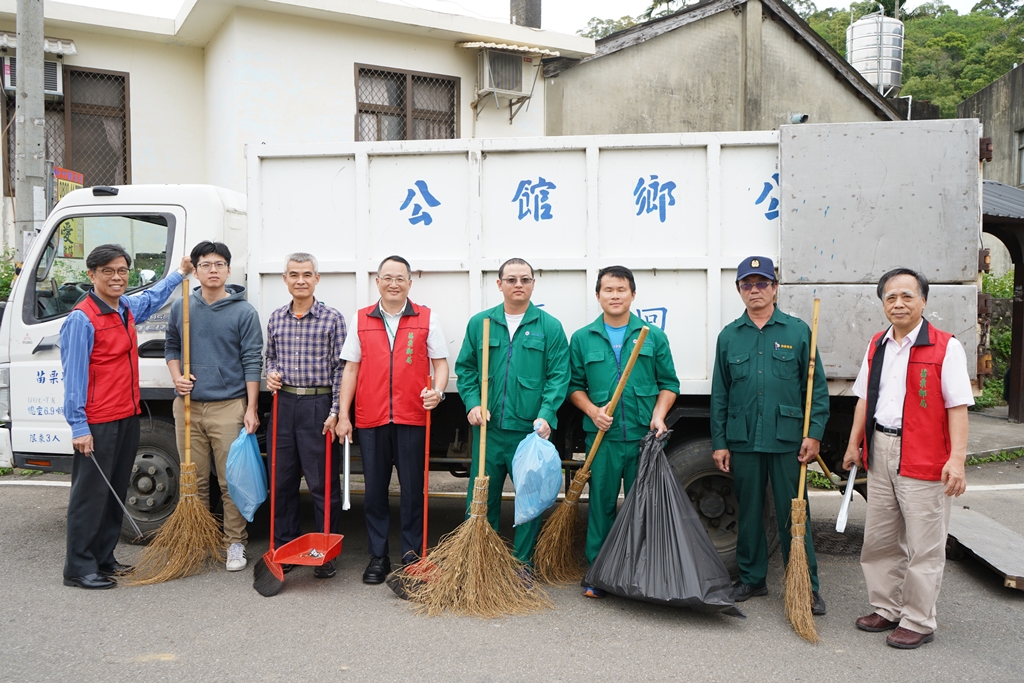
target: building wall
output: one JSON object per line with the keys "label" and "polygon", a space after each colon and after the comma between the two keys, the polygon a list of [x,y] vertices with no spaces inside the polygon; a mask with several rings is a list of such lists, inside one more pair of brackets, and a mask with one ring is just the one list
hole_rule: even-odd
{"label": "building wall", "polygon": [[958,107],[958,116],[962,118],[978,118],[983,126],[983,135],[993,137],[993,161],[984,164],[984,178],[1014,186],[1024,186],[1019,174],[1020,155],[1017,131],[1024,131],[1024,64],[1012,70],[985,88],[963,101]]}
{"label": "building wall", "polygon": [[811,122],[849,122],[882,120],[876,112],[801,40],[795,40],[789,30],[762,11],[758,0],[750,0],[738,11],[722,11],[646,41],[568,69],[547,80],[547,133],[551,135],[758,130],[776,129],[795,113],[807,113]]}
{"label": "building wall", "polygon": [[[46,28],[44,34],[74,40],[78,54],[64,58],[65,65],[125,72],[129,74],[129,109],[131,140],[131,170],[133,183],[205,183],[203,50],[199,48],[71,30],[62,27],[58,30]],[[5,209],[2,214],[4,245],[13,246],[13,222],[7,219],[14,214]],[[0,24],[0,30],[16,32],[14,24]],[[6,165],[7,145],[0,145]],[[4,188],[5,204],[11,203]]]}
{"label": "building wall", "polygon": [[457,47],[452,40],[440,40],[278,14],[241,9],[235,11],[207,46],[205,62],[207,99],[206,162],[207,182],[245,192],[244,145],[303,143],[312,144],[344,143],[354,141],[356,108],[355,64],[380,66],[460,78],[459,135],[465,137],[535,136],[544,134],[543,86],[539,84],[529,111],[524,108],[509,126],[507,100],[500,112],[489,102],[476,120],[471,106],[476,88],[477,52]]}

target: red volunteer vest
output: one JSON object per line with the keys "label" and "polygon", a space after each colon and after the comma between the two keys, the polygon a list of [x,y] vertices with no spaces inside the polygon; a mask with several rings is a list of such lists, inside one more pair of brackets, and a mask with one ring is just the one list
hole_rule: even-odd
{"label": "red volunteer vest", "polygon": [[357,311],[357,326],[362,356],[357,382],[355,400],[356,428],[373,428],[391,423],[418,426],[426,425],[426,414],[420,394],[427,385],[431,367],[427,351],[430,310],[408,300],[395,333],[394,348],[390,348],[384,320],[377,304]]}
{"label": "red volunteer vest", "polygon": [[138,345],[134,317],[126,306],[127,323],[117,312],[102,313],[94,294],[90,294],[74,308],[83,312],[88,318],[94,329],[94,342],[89,364],[88,393],[85,409],[88,424],[105,423],[137,415],[141,412],[140,403]]}
{"label": "red volunteer vest", "polygon": [[[911,348],[906,380],[906,395],[904,400],[900,464],[898,470],[900,475],[921,480],[936,481],[941,480],[941,472],[950,455],[951,449],[947,411],[944,404],[941,387],[942,364],[951,334],[937,329],[924,320],[917,339]],[[874,418],[883,363],[873,363],[877,351],[884,361],[884,330],[874,336],[868,350],[868,373],[869,379],[866,426],[863,447],[863,465],[866,470],[870,461],[869,449],[876,422]]]}

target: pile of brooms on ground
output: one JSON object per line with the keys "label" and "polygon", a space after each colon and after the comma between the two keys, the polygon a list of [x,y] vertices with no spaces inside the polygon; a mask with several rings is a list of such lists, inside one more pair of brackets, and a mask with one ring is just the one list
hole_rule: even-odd
{"label": "pile of brooms on ground", "polygon": [[[151,539],[136,561],[134,570],[125,577],[124,582],[129,585],[146,585],[159,583],[196,574],[211,566],[220,565],[226,560],[219,523],[199,498],[196,477],[196,465],[191,461],[190,416],[190,397],[187,393],[183,398],[185,422],[184,439],[185,461],[181,468],[178,502],[172,514]],[[183,314],[182,344],[183,358],[183,377],[190,379],[190,365],[189,280],[182,282]]]}

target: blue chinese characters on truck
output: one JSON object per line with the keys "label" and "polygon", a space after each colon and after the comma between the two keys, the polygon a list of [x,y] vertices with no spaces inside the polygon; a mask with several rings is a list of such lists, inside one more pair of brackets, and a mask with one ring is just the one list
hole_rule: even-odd
{"label": "blue chinese characters on truck", "polygon": [[428,188],[426,181],[422,180],[414,181],[415,189],[411,188],[407,190],[407,194],[399,209],[400,211],[404,211],[411,206],[412,212],[408,220],[410,224],[415,225],[421,223],[425,226],[429,226],[433,221],[431,214],[425,210],[422,204],[415,201],[418,194],[421,201],[431,208],[440,206],[441,202],[433,196]]}
{"label": "blue chinese characters on truck", "polygon": [[667,307],[656,308],[636,309],[635,313],[645,324],[656,326],[665,332],[667,313]]}
{"label": "blue chinese characters on truck", "polygon": [[771,220],[777,219],[780,213],[779,210],[780,203],[778,198],[772,195],[779,186],[779,174],[775,173],[771,176],[773,183],[765,181],[761,194],[755,201],[755,205],[760,205],[767,200],[769,201],[765,215],[766,219]]}
{"label": "blue chinese characters on truck", "polygon": [[525,217],[532,216],[535,221],[548,220],[553,219],[552,207],[549,201],[551,197],[551,190],[557,189],[556,184],[540,176],[536,182],[528,180],[521,180],[511,201],[518,204],[518,220],[522,221]]}
{"label": "blue chinese characters on truck", "polygon": [[647,181],[643,177],[639,178],[633,191],[634,201],[637,207],[637,216],[657,211],[660,223],[666,222],[667,206],[673,206],[677,203],[673,193],[677,186],[675,182],[671,181],[661,182],[657,174],[651,174]]}

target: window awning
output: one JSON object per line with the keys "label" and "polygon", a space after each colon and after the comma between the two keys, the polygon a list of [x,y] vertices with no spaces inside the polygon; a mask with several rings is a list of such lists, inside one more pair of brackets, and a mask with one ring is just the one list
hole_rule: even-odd
{"label": "window awning", "polygon": [[471,49],[489,49],[539,55],[543,57],[559,57],[559,52],[540,48],[508,44],[502,44],[486,42],[464,42],[462,43],[457,43],[456,47]]}
{"label": "window awning", "polygon": [[[62,56],[70,56],[77,55],[77,48],[72,40],[44,37],[44,52]],[[17,49],[17,34],[8,32],[0,32],[0,49]]]}

